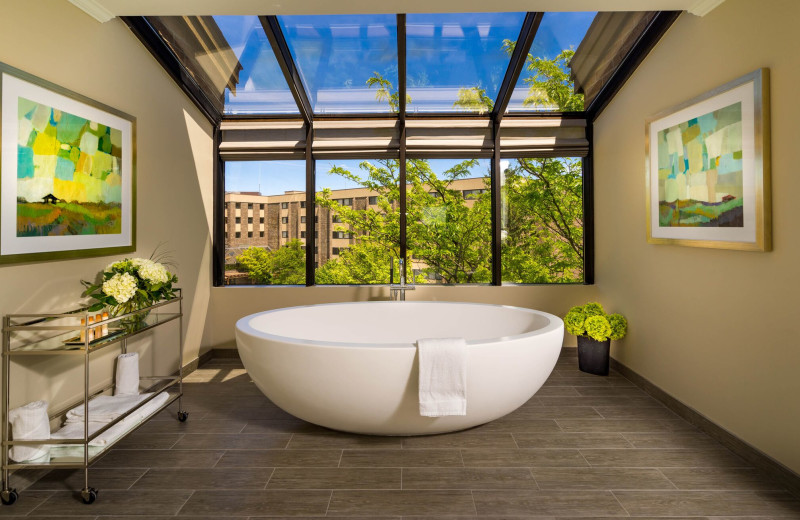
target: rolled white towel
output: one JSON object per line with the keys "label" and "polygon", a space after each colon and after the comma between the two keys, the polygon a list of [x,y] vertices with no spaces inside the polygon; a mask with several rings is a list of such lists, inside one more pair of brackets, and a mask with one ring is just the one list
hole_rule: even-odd
{"label": "rolled white towel", "polygon": [[420,415],[430,417],[457,415],[466,415],[467,402],[466,397],[466,386],[468,349],[464,338],[433,338],[418,340],[419,405],[420,409]]}
{"label": "rolled white towel", "polygon": [[[49,419],[47,413],[48,403],[44,401],[35,401],[20,407],[10,410],[8,414],[8,420],[11,425],[13,440],[29,440],[50,439]],[[9,457],[14,461],[19,462],[42,458],[48,455],[49,451],[47,444],[40,445],[12,446],[9,451]]]}
{"label": "rolled white towel", "polygon": [[[115,396],[101,395],[96,397],[89,402],[89,422],[107,423],[112,421],[152,395],[151,393],[134,395],[119,395]],[[66,412],[66,423],[84,423],[85,406],[82,404]]]}
{"label": "rolled white towel", "polygon": [[116,376],[116,383],[114,395],[139,395],[139,355],[137,352],[120,354],[117,359]]}

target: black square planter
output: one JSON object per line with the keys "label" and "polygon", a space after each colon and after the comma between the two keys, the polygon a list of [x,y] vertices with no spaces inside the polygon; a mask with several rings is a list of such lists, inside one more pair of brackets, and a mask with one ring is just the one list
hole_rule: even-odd
{"label": "black square planter", "polygon": [[578,355],[579,369],[584,372],[592,374],[605,376],[609,374],[610,342],[610,338],[603,341],[598,341],[586,336],[578,336]]}

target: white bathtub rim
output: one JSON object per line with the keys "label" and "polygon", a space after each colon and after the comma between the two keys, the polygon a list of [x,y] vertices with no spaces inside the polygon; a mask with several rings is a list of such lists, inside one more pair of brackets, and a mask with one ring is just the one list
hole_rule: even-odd
{"label": "white bathtub rim", "polygon": [[344,342],[312,340],[294,337],[283,336],[269,333],[251,326],[249,321],[258,316],[296,309],[315,307],[354,305],[399,304],[437,304],[483,306],[510,309],[543,316],[548,318],[549,322],[546,326],[521,334],[466,341],[468,346],[490,345],[543,335],[563,327],[563,321],[558,316],[542,311],[522,307],[497,304],[470,302],[432,301],[427,300],[421,301],[414,300],[406,302],[384,301],[336,302],[331,303],[284,307],[260,312],[243,317],[236,322],[235,329],[237,334],[242,333],[251,336],[291,344],[335,348],[410,348],[417,349],[416,343],[404,342],[400,343],[386,342],[377,343],[373,342],[358,342],[350,341]]}

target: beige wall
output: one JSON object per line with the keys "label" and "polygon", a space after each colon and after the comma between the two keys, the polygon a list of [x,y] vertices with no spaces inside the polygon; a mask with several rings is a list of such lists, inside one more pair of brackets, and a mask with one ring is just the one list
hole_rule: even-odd
{"label": "beige wall", "polygon": [[[800,473],[800,406],[796,405],[800,389],[800,354],[794,329],[800,316],[797,303],[800,238],[795,199],[800,190],[800,177],[797,173],[797,122],[800,118],[800,105],[797,99],[800,70],[796,21],[800,18],[800,4],[794,0],[760,2],[729,0],[703,18],[683,14],[595,123],[597,285],[601,300],[629,317],[630,335],[613,348],[612,355],[675,397],[795,471]],[[645,236],[644,119],[761,67],[771,69],[774,250],[768,254],[646,244]]]}
{"label": "beige wall", "polygon": [[[185,360],[197,358],[208,305],[211,280],[210,267],[210,239],[212,160],[211,126],[119,19],[100,24],[67,2],[49,0],[32,2],[0,1],[0,61],[131,114],[137,118],[137,171],[138,201],[137,256],[149,256],[158,243],[164,242],[179,264],[177,271],[185,298]],[[79,281],[92,278],[117,256],[0,266],[0,314],[71,309],[77,305],[82,288]],[[43,397],[55,405],[74,398],[82,389],[82,365],[74,358],[36,358],[14,367],[12,405]],[[153,373],[173,372],[177,367],[177,326],[168,325],[149,334],[144,334],[135,347],[143,353],[142,370]],[[108,349],[94,363],[96,384],[108,379],[115,349]]]}

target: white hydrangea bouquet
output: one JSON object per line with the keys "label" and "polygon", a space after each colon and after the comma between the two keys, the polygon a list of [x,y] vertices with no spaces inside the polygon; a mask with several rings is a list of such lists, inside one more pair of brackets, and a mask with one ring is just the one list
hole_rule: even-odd
{"label": "white hydrangea bouquet", "polygon": [[178,282],[177,276],[168,271],[164,265],[152,259],[136,258],[126,259],[110,263],[101,274],[99,283],[80,281],[86,288],[82,296],[91,298],[96,301],[87,309],[90,313],[108,307],[111,315],[116,316],[147,307],[159,301],[174,298],[175,294],[173,284]]}

